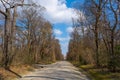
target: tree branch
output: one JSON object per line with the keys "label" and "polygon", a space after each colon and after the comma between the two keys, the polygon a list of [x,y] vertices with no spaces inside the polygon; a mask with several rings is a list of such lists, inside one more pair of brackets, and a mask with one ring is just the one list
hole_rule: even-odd
{"label": "tree branch", "polygon": [[8,15],[6,13],[1,10],[0,9],[0,13],[4,15],[4,16]]}
{"label": "tree branch", "polygon": [[118,18],[117,13],[114,9],[112,5],[112,4],[111,0],[109,0],[110,2],[110,7],[114,15],[115,21],[113,28],[114,31],[117,26],[118,22]]}

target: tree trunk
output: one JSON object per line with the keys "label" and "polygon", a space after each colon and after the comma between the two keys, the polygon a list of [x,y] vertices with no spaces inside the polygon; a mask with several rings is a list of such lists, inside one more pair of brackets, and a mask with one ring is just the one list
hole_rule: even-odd
{"label": "tree trunk", "polygon": [[95,30],[95,42],[96,50],[95,48],[96,54],[96,66],[99,67],[99,48],[98,44],[99,46],[98,41],[98,23],[99,17],[96,17]]}
{"label": "tree trunk", "polygon": [[3,64],[5,68],[5,69],[9,69],[9,57],[8,48],[9,38],[8,40],[9,36],[9,31],[11,23],[10,25],[11,18],[9,17],[11,17],[10,14],[10,9],[6,9],[7,16],[6,14],[5,18],[5,22],[4,33],[4,38],[3,49],[3,53],[4,57],[3,55],[4,64]]}
{"label": "tree trunk", "polygon": [[110,59],[109,65],[110,71],[115,72],[116,68],[115,65],[115,60],[114,47],[114,30],[111,30],[111,44],[110,42],[111,46]]}

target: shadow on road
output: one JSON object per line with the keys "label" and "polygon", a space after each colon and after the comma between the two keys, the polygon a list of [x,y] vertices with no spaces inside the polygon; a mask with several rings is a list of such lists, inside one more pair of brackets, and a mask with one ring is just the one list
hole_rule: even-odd
{"label": "shadow on road", "polygon": [[43,66],[45,67],[42,69],[41,70],[41,65],[39,65],[38,63],[38,67],[36,71],[31,74],[29,74],[20,79],[21,80],[90,80],[87,76],[78,71],[79,70],[70,63],[65,61],[59,61],[61,62],[57,62],[49,65],[44,65],[46,66],[42,65]]}
{"label": "shadow on road", "polygon": [[10,69],[8,69],[6,70],[12,73],[17,76],[17,77],[22,78],[22,76],[15,72]]}
{"label": "shadow on road", "polygon": [[60,80],[64,80],[66,79],[61,79],[52,77],[42,76],[27,76],[24,78],[44,78],[49,80],[50,79]]}

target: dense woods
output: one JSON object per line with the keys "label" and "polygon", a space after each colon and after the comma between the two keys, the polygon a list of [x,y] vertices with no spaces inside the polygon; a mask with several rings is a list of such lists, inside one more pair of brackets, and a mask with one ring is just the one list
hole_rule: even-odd
{"label": "dense woods", "polygon": [[80,64],[92,64],[96,66],[97,67],[106,67],[111,71],[113,72],[119,70],[120,68],[120,1],[118,0],[85,0],[85,2],[84,4],[80,6],[80,10],[82,10],[84,14],[85,18],[83,19],[79,18],[78,20],[73,19],[73,26],[74,30],[71,34],[71,38],[69,44],[69,49],[67,55],[67,60],[77,62]]}
{"label": "dense woods", "polygon": [[24,0],[0,0],[0,67],[4,67],[5,69],[9,69],[11,65],[15,65],[26,64],[30,65],[32,64],[44,62],[54,62],[58,60],[63,60],[63,56],[61,52],[60,43],[59,45],[59,40],[55,39],[54,35],[53,34],[53,27],[51,23],[45,19],[44,20],[43,14],[45,10],[45,8],[39,5],[32,3],[32,1],[25,3]]}

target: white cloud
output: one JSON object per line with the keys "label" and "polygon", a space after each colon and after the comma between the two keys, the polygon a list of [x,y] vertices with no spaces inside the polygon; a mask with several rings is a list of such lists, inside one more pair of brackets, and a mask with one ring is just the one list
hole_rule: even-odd
{"label": "white cloud", "polygon": [[68,33],[74,32],[72,31],[74,30],[73,27],[68,27],[67,30]]}
{"label": "white cloud", "polygon": [[56,23],[71,23],[71,19],[73,18],[77,18],[77,14],[75,12],[73,8],[68,8],[65,3],[66,3],[66,0],[37,0],[36,2],[42,6],[46,8],[46,11],[44,15],[45,15],[45,19],[46,17],[50,22],[55,24]]}
{"label": "white cloud", "polygon": [[55,38],[61,41],[69,41],[70,39],[70,37],[57,37]]}
{"label": "white cloud", "polygon": [[62,35],[62,31],[58,29],[54,29],[54,33],[57,35]]}

